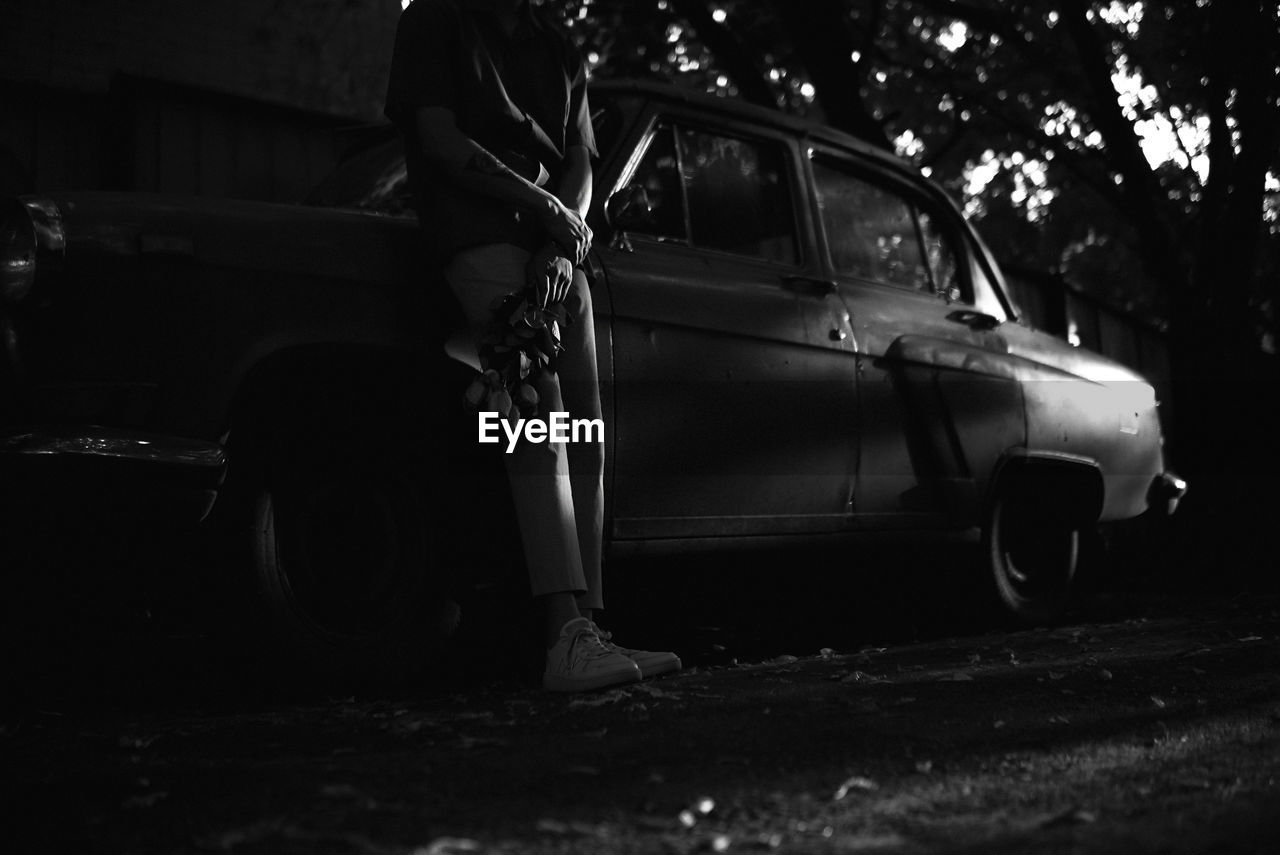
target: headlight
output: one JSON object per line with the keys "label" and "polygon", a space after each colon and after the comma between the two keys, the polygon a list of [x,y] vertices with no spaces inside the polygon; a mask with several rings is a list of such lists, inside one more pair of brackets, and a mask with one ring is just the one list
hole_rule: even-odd
{"label": "headlight", "polygon": [[29,294],[35,282],[37,262],[51,261],[56,267],[60,264],[66,241],[59,210],[52,201],[40,198],[6,199],[0,206],[0,301],[12,305],[23,301]]}
{"label": "headlight", "polygon": [[15,199],[6,202],[0,210],[0,299],[9,304],[17,303],[27,296],[34,282],[35,275],[37,246],[34,227],[25,207]]}

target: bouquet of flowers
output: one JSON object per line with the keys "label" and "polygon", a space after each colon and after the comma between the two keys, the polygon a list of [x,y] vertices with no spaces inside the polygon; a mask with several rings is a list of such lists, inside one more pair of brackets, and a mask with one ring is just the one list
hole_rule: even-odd
{"label": "bouquet of flowers", "polygon": [[510,293],[494,300],[490,307],[492,318],[479,343],[479,355],[483,372],[474,379],[464,394],[464,403],[470,410],[493,412],[512,419],[535,417],[538,413],[539,396],[532,383],[541,372],[555,372],[558,357],[563,350],[561,342],[561,329],[574,322],[580,305],[573,293],[565,302],[539,306],[534,287],[528,287],[522,291]]}

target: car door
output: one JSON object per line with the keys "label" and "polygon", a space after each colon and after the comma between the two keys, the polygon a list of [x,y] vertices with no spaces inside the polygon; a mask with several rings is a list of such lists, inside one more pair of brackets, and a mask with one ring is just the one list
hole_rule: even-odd
{"label": "car door", "polygon": [[616,539],[706,537],[834,530],[849,523],[856,452],[854,358],[846,312],[832,285],[813,273],[812,225],[797,189],[802,181],[797,145],[790,136],[676,111],[653,117],[616,186],[619,191],[646,198],[645,215],[629,218],[621,238],[600,252],[611,295],[615,431],[611,530]]}
{"label": "car door", "polygon": [[1002,454],[1025,441],[1022,395],[999,328],[1006,315],[982,275],[963,222],[955,212],[909,178],[838,151],[817,149],[810,158],[819,221],[832,273],[851,317],[858,357],[860,452],[854,505],[859,526],[875,527],[976,524],[986,482]]}

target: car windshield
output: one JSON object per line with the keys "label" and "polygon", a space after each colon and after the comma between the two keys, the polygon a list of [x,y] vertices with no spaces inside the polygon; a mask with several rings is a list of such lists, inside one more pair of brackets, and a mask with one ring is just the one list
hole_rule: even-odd
{"label": "car windshield", "polygon": [[368,138],[355,143],[338,165],[306,198],[306,203],[320,206],[358,209],[393,215],[411,213],[406,169],[400,136],[391,125],[370,133]]}
{"label": "car windshield", "polygon": [[[407,172],[401,139],[394,127],[389,125],[370,130],[365,138],[354,144],[339,164],[305,199],[306,203],[319,206],[355,209],[394,216],[410,215],[412,211]],[[599,149],[603,155],[613,144],[621,124],[621,114],[616,104],[603,98],[592,104],[592,121]]]}

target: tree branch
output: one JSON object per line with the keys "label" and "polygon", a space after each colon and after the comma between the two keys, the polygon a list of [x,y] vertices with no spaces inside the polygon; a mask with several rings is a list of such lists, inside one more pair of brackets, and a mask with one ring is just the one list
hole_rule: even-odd
{"label": "tree branch", "polygon": [[752,54],[747,51],[741,41],[726,27],[714,20],[708,5],[704,0],[672,0],[673,9],[688,21],[697,35],[732,79],[744,99],[753,103],[774,108],[778,107],[778,96],[768,85]]}

